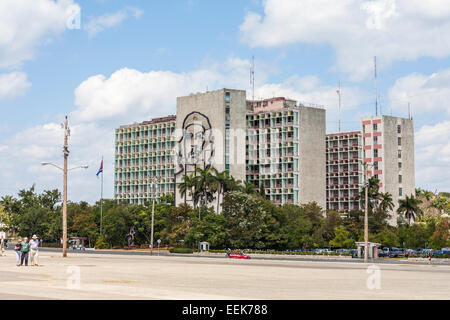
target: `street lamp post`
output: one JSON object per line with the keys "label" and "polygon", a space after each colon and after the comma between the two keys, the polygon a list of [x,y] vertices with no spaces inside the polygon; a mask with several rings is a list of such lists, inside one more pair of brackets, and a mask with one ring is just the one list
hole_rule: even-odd
{"label": "street lamp post", "polygon": [[367,167],[369,166],[373,167],[373,166],[366,163],[363,163],[364,169],[365,193],[365,205],[364,226],[364,263],[368,263],[368,240],[369,236],[368,229],[368,192],[369,184],[367,178],[368,172]]}
{"label": "street lamp post", "polygon": [[64,143],[63,147],[64,161],[64,167],[62,168],[59,166],[50,162],[42,162],[41,165],[43,166],[47,165],[51,165],[63,171],[63,257],[67,257],[67,172],[78,168],[82,168],[87,169],[89,165],[83,165],[75,167],[69,169],[67,164],[69,152],[68,147],[68,136],[70,135],[70,131],[68,125],[68,120],[66,115],[64,126]]}
{"label": "street lamp post", "polygon": [[151,228],[151,240],[150,249],[151,249],[150,253],[152,256],[153,252],[154,232],[154,210],[155,206],[156,190],[156,184],[158,181],[158,180],[155,176],[154,178],[153,176],[152,181],[154,192],[154,194],[152,204],[152,209]]}

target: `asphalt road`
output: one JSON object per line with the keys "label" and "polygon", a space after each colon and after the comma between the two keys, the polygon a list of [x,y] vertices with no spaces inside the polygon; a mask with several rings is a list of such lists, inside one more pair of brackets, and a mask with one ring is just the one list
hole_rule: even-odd
{"label": "asphalt road", "polygon": [[[286,256],[284,257],[280,255],[266,255],[250,254],[252,260],[268,260],[291,261],[307,261],[314,262],[318,261],[329,262],[360,263],[364,263],[363,259],[353,258],[352,259],[332,256],[324,257],[318,256],[314,257],[304,256]],[[149,251],[101,250],[89,250],[83,251],[68,249],[67,252],[68,255],[77,254],[102,255],[106,254],[111,255],[123,255],[146,256],[151,256]],[[414,261],[402,258],[379,258],[381,259],[368,261],[371,263],[384,264],[426,265],[443,264],[450,265],[450,261],[443,262],[437,259],[433,259],[431,263],[427,261]],[[159,254],[156,248],[152,254],[156,256],[179,257],[205,258],[218,259],[230,259],[225,257],[225,254],[221,255],[215,255],[179,254],[174,254],[170,253],[166,250],[160,250]],[[63,253],[61,248],[39,248],[43,252]]]}
{"label": "asphalt road", "polygon": [[[305,256],[293,256],[267,255],[251,254],[251,259],[264,260],[298,261],[316,261],[320,260],[326,262],[341,262],[364,263],[363,259],[353,258],[352,259],[339,257],[329,256],[322,257],[320,256],[313,257]],[[141,255],[146,256],[151,253],[148,251],[121,251],[99,250],[77,251],[79,250],[68,250],[68,254],[76,253],[99,254],[108,254],[131,255]],[[402,264],[400,263],[408,264],[429,265],[431,263],[425,260],[424,262],[418,261],[414,261],[402,258],[380,258],[375,263],[381,263]],[[200,258],[200,257],[207,258],[226,259],[225,254],[221,255],[201,255],[179,254],[172,254],[165,250],[160,250],[159,255],[169,256],[188,257],[188,256]],[[43,248],[40,250],[47,250],[53,252],[62,252],[62,249],[52,248]],[[433,258],[431,264],[435,264],[441,261]],[[158,251],[155,249],[153,253],[154,255],[158,255]],[[375,262],[375,260],[372,260],[368,262]],[[450,262],[446,262],[445,264],[450,264]]]}

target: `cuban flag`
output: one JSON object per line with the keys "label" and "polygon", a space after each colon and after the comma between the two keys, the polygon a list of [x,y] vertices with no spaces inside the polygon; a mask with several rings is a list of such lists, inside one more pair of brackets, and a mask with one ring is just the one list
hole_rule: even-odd
{"label": "cuban flag", "polygon": [[102,159],[100,167],[96,175],[98,177],[100,173],[104,172],[103,171],[103,159]]}

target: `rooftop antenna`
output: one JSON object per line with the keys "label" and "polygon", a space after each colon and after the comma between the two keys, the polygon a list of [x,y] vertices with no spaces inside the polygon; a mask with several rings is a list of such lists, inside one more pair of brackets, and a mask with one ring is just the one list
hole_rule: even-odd
{"label": "rooftop antenna", "polygon": [[338,125],[339,131],[338,131],[340,134],[341,130],[341,82],[339,79],[339,90],[338,88],[337,93],[339,97],[339,101],[338,118]]}
{"label": "rooftop antenna", "polygon": [[252,56],[252,64],[250,70],[250,83],[252,86],[252,100],[253,102],[255,98],[254,95],[254,67],[255,69],[254,64],[254,56]]}
{"label": "rooftop antenna", "polygon": [[[375,115],[378,116],[378,96],[377,79],[377,65],[376,56],[374,56],[374,74],[375,92],[375,111],[376,111]],[[381,116],[381,112],[380,110],[380,114]]]}
{"label": "rooftop antenna", "polygon": [[411,104],[412,103],[408,102],[408,119],[411,120]]}

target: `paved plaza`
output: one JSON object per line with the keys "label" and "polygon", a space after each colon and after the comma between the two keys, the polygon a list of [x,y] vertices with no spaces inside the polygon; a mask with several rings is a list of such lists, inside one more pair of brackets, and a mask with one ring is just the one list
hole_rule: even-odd
{"label": "paved plaza", "polygon": [[62,258],[60,252],[40,252],[40,267],[16,267],[13,251],[7,251],[5,256],[0,257],[0,299],[177,299],[384,299],[448,299],[450,295],[450,265],[386,264],[367,264],[351,262],[268,260],[236,260],[223,257],[212,258],[200,257],[160,256],[69,253],[68,258]]}

